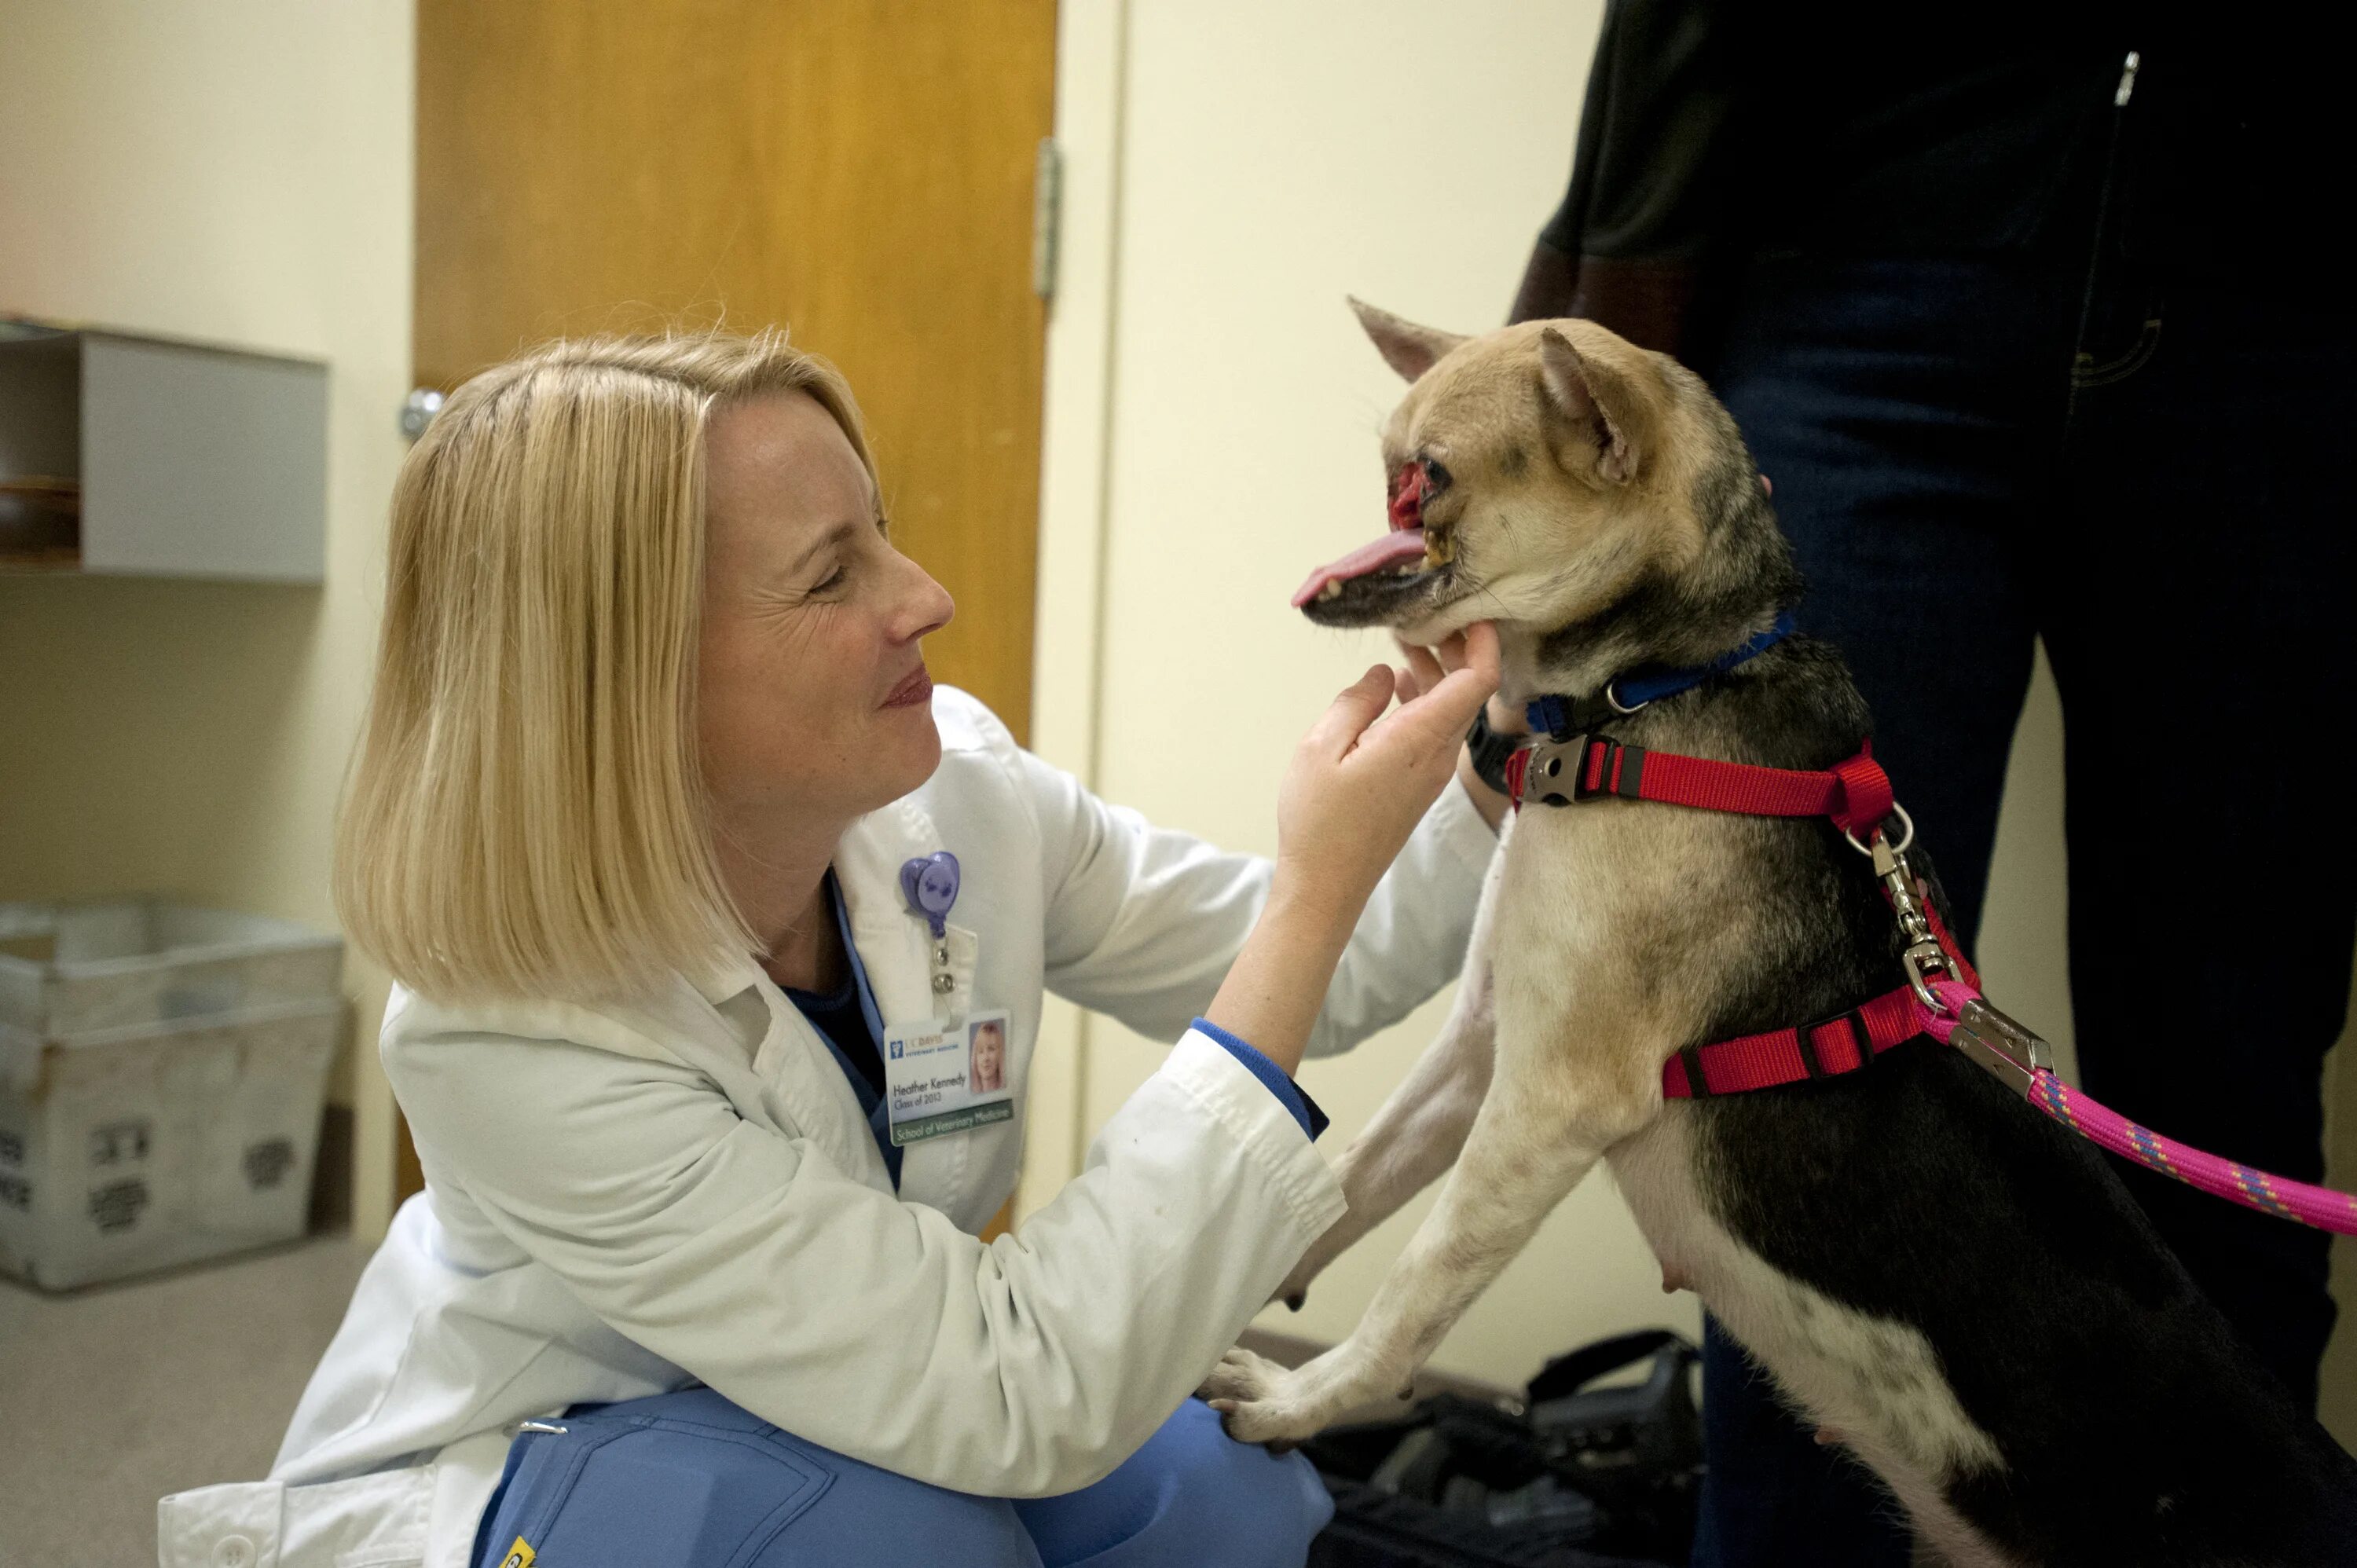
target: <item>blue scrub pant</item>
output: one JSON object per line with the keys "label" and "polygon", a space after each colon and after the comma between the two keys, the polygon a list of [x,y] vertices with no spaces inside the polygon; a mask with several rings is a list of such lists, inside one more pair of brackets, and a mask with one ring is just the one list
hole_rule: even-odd
{"label": "blue scrub pant", "polygon": [[[957,1493],[888,1472],[793,1437],[705,1388],[584,1408],[552,1423],[565,1432],[519,1435],[477,1537],[475,1568],[530,1560],[560,1568],[864,1568],[940,1563],[983,1568],[1299,1568],[1333,1507],[1313,1467],[1298,1454],[1281,1456],[1228,1439],[1209,1407],[1190,1399],[1111,1477],[1060,1498],[1007,1500]],[[510,1555],[520,1538],[535,1556]]]}

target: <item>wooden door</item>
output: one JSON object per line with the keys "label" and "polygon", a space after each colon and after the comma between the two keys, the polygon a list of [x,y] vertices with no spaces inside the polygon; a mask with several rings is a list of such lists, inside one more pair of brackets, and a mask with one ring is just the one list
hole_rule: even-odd
{"label": "wooden door", "polygon": [[[549,337],[719,322],[746,330],[776,322],[844,369],[867,415],[898,542],[950,589],[960,614],[927,648],[936,678],[972,690],[1025,737],[1029,707],[1045,307],[1032,291],[1033,188],[1039,145],[1051,128],[1055,0],[418,0],[414,368],[419,383],[449,389],[476,371]],[[420,1186],[404,1128],[401,1190]]]}
{"label": "wooden door", "polygon": [[415,368],[421,384],[446,386],[545,337],[684,323],[750,328],[776,322],[845,370],[867,413],[899,541],[952,592],[962,613],[928,648],[938,677],[975,692],[1022,736],[1028,730],[1045,313],[1030,285],[1034,168],[1052,112],[1053,0],[419,0]]}

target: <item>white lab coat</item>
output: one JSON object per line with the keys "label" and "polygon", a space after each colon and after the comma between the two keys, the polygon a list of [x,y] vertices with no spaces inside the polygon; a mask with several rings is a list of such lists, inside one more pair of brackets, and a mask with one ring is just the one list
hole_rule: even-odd
{"label": "white lab coat", "polygon": [[[1006,1068],[1017,1119],[909,1146],[897,1193],[845,1074],[817,1033],[749,960],[708,989],[683,981],[634,1010],[534,1002],[447,1008],[397,989],[385,1019],[381,1053],[422,1155],[427,1189],[404,1205],[296,1411],[270,1480],[178,1494],[159,1505],[164,1568],[461,1565],[516,1421],[702,1382],[799,1436],[903,1474],[977,1495],[1056,1495],[1100,1479],[1157,1429],[1344,1205],[1335,1179],[1286,1107],[1222,1047],[1188,1027],[1215,991],[1265,899],[1270,865],[1147,825],[1028,753],[970,696],[938,690],[944,761],[926,786],[854,825],[834,858],[856,948],[888,1023],[932,1016],[925,927],[905,911],[897,875],[904,860],[949,848],[964,871],[951,924],[959,1009],[1007,1008]],[[1460,789],[1449,786],[1371,903],[1339,968],[1309,1048],[1337,1052],[1400,1017],[1456,974],[1494,838]],[[1043,987],[1178,1045],[1095,1140],[1083,1172],[1010,1236],[977,1240],[1016,1183]]]}

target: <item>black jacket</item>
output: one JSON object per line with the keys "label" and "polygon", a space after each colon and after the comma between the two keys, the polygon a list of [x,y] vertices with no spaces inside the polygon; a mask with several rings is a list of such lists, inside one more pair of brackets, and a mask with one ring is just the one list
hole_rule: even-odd
{"label": "black jacket", "polygon": [[1776,254],[1959,254],[2043,247],[2084,258],[2100,206],[2123,252],[2160,268],[2219,273],[2320,272],[2350,191],[2350,62],[2332,6],[2276,11],[2115,5],[1955,7],[1936,28],[1910,8],[1834,1],[1790,7],[1720,0],[1609,0],[1589,81],[1569,192],[1544,231],[1516,316],[1587,314],[1654,347],[1675,349],[1741,264]]}

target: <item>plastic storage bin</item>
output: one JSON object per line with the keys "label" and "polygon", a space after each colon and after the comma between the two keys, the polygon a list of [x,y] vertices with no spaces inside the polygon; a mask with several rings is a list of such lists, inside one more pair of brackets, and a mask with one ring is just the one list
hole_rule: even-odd
{"label": "plastic storage bin", "polygon": [[297,1238],[305,1228],[327,1077],[347,1015],[339,988],[341,940],[288,921],[145,902],[71,908],[0,906],[0,1270],[56,1290]]}
{"label": "plastic storage bin", "polygon": [[40,1036],[64,1036],[226,1013],[274,1003],[314,1000],[338,994],[342,954],[341,938],[272,917],[181,907],[149,899],[70,906],[0,904],[0,1024]]}

